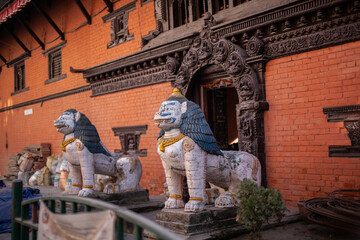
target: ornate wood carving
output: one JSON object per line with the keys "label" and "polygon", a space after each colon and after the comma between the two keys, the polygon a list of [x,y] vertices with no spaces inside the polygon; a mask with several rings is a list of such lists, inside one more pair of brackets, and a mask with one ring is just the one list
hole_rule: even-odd
{"label": "ornate wood carving", "polygon": [[205,23],[201,33],[194,41],[190,48],[184,56],[181,64],[177,71],[174,63],[174,59],[169,58],[166,64],[172,67],[167,68],[168,79],[172,81],[173,86],[179,88],[181,92],[185,95],[193,81],[197,81],[192,77],[201,69],[206,66],[215,64],[219,66],[230,76],[239,96],[239,103],[237,106],[237,119],[239,143],[239,149],[249,152],[259,157],[263,168],[263,184],[266,185],[266,171],[265,160],[263,111],[268,109],[268,104],[265,100],[262,86],[257,74],[251,66],[247,62],[248,56],[247,52],[248,50],[252,56],[256,56],[261,53],[263,44],[260,39],[255,38],[251,38],[251,42],[248,46],[247,51],[242,48],[229,40],[220,38],[218,34],[211,31],[211,27],[216,23],[213,17],[208,12],[204,18]]}
{"label": "ornate wood carving", "polygon": [[347,105],[349,106],[344,106],[324,108],[323,111],[327,116],[328,122],[344,122],[344,127],[349,131],[348,136],[351,142],[351,146],[341,146],[335,145],[329,146],[329,157],[360,157],[360,105]]}
{"label": "ornate wood carving", "polygon": [[[252,55],[251,51],[256,50],[250,41],[254,36],[261,40],[264,44],[263,48],[269,59],[277,58],[287,55],[356,40],[360,39],[359,28],[359,0],[315,0],[293,1],[287,1],[278,1],[280,6],[281,2],[289,4],[268,11],[244,18],[240,15],[233,15],[238,17],[238,19],[234,19],[231,24],[224,24],[213,27],[213,31],[221,38],[230,40],[245,49],[250,57]],[[84,71],[83,76],[88,79],[100,74],[105,74],[115,70],[121,69],[130,64],[143,66],[160,57],[164,59],[168,56],[177,53],[181,56],[183,51],[188,49],[195,37],[190,33],[183,38],[164,44],[161,48],[151,49],[131,55],[89,68]],[[164,0],[154,0],[156,19],[159,27],[155,31],[150,33],[149,37],[144,36],[145,42],[149,40],[159,32],[168,30],[164,28],[169,20],[166,13],[168,6],[168,2]],[[237,13],[238,9],[247,7],[247,4],[234,5],[233,1],[228,1],[231,9],[225,10],[231,13]],[[120,8],[103,17],[105,22],[119,13],[116,11],[128,11],[128,8]],[[136,7],[136,1],[132,1],[129,6]],[[249,63],[254,68],[256,67]]]}
{"label": "ornate wood carving", "polygon": [[[150,67],[159,65],[159,57],[163,62],[169,57],[174,58],[176,54],[179,62],[188,53],[185,60],[187,62],[186,66],[180,66],[181,74],[177,74],[180,80],[186,81],[188,68],[198,61],[210,60],[208,53],[215,55],[211,59],[220,64],[228,64],[234,74],[242,74],[241,64],[236,66],[231,63],[236,63],[240,53],[233,53],[230,59],[224,59],[228,51],[234,52],[229,47],[229,42],[246,50],[238,50],[247,54],[246,62],[255,70],[260,86],[260,99],[265,97],[264,75],[266,62],[271,59],[300,52],[350,41],[360,39],[359,22],[359,4],[349,0],[326,0],[322,1],[308,0],[302,2],[289,4],[288,6],[245,19],[240,19],[230,25],[212,27],[212,34],[207,41],[199,41],[201,36],[190,35],[186,38],[166,44],[160,48],[149,49],[145,51],[90,68],[83,71],[84,77],[91,83],[103,81],[113,78],[117,78],[116,72],[126,73],[131,70],[137,72]],[[158,18],[168,22],[166,16],[166,1],[158,0],[154,1]],[[194,54],[187,51],[192,44],[202,50]],[[335,11],[335,7],[342,9],[342,13]],[[218,42],[214,38],[220,38]],[[217,42],[215,46],[212,41]]]}
{"label": "ornate wood carving", "polygon": [[138,156],[143,156],[143,157],[147,156],[147,150],[145,149],[139,149],[140,141],[140,137],[142,134],[146,134],[147,129],[147,125],[135,125],[137,126],[118,127],[112,128],[113,131],[115,136],[119,136],[122,149],[120,150],[116,150],[116,152],[129,153],[133,153],[137,155]]}
{"label": "ornate wood carving", "polygon": [[130,69],[124,68],[123,72],[119,71],[114,71],[109,74],[108,73],[100,75],[99,77],[90,78],[91,88],[93,97],[105,94],[134,88],[148,85],[155,84],[167,81],[164,65],[157,67],[137,72],[133,68],[133,73],[129,73]]}
{"label": "ornate wood carving", "polygon": [[[302,28],[302,29],[287,33],[282,34],[276,37],[271,37],[263,40],[268,41],[266,48],[266,53],[269,57],[274,58],[286,55],[293,54],[319,48],[323,46],[326,46],[331,43],[333,44],[339,42],[339,43],[347,41],[354,40],[358,39],[360,34],[360,23],[352,23],[342,26],[335,26],[333,25],[339,25],[340,21],[334,21],[336,20],[327,22],[315,25],[316,26]],[[317,29],[325,29],[329,27],[329,26],[333,26],[330,30],[324,30],[320,32],[312,33]],[[343,20],[349,22],[349,19],[345,19]],[[290,38],[289,36],[294,36]],[[301,37],[294,37],[299,36]]]}
{"label": "ornate wood carving", "polygon": [[284,7],[264,14],[261,14],[216,30],[219,35],[228,38],[235,37],[241,46],[246,47],[249,56],[252,56],[248,50],[255,49],[253,43],[248,48],[247,44],[254,36],[263,41],[263,47],[266,55],[271,59],[329,46],[356,40],[360,38],[359,13],[359,1],[343,0],[327,0],[321,1],[311,0],[307,0]]}

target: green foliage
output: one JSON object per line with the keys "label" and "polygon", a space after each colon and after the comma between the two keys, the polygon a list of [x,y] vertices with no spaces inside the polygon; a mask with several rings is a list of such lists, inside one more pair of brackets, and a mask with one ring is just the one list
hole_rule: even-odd
{"label": "green foliage", "polygon": [[250,236],[252,239],[256,238],[260,238],[260,230],[263,223],[268,222],[270,218],[276,218],[279,222],[282,218],[286,210],[286,206],[282,200],[282,195],[278,190],[272,189],[265,189],[264,187],[260,187],[255,183],[248,179],[244,179],[238,192],[240,198],[240,202],[238,206],[237,222],[244,223],[246,228],[251,232]]}

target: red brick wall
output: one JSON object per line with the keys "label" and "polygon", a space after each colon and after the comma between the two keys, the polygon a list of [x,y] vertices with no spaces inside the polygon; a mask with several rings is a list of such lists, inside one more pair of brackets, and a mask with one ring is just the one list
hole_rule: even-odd
{"label": "red brick wall", "polygon": [[270,61],[267,65],[266,74],[266,93],[270,108],[265,114],[265,124],[267,171],[269,187],[279,189],[288,203],[294,205],[296,201],[310,198],[324,196],[334,190],[346,188],[360,189],[360,158],[340,158],[328,157],[328,145],[351,145],[347,135],[347,131],[342,123],[328,123],[322,107],[328,107],[345,105],[360,104],[360,41],[296,55]]}
{"label": "red brick wall", "polygon": [[[60,154],[60,145],[63,136],[57,132],[52,123],[65,109],[74,108],[88,116],[97,129],[104,144],[111,151],[121,148],[119,138],[114,136],[112,129],[114,127],[148,124],[147,134],[141,136],[140,149],[148,149],[148,156],[140,158],[143,165],[143,176],[140,184],[146,188],[150,189],[151,194],[157,194],[163,191],[163,184],[165,179],[161,162],[156,152],[156,140],[159,130],[154,126],[153,117],[161,102],[168,98],[172,89],[169,83],[155,85],[93,98],[90,91],[85,92],[8,111],[0,112],[0,175],[4,175],[7,171],[8,157],[21,151],[24,146],[44,142],[52,143],[52,153]],[[107,44],[110,40],[110,22],[104,23],[102,17],[109,13],[106,9],[92,19],[92,25],[86,24],[74,32],[70,31],[79,26],[86,20],[73,0],[65,1],[52,1],[51,8],[46,5],[42,6],[62,31],[65,31],[66,46],[62,50],[62,73],[68,75],[65,79],[45,85],[44,83],[48,78],[48,58],[42,54],[42,50],[28,32],[20,26],[16,26],[15,33],[31,51],[31,57],[25,61],[25,68],[26,86],[31,90],[12,96],[10,95],[14,90],[14,69],[3,66],[0,76],[0,108],[9,106],[60,92],[82,86],[87,85],[81,74],[76,74],[69,71],[70,66],[81,69],[86,68],[125,56],[141,50],[141,37],[156,28],[154,13],[154,1],[141,6],[140,1],[136,2],[136,9],[130,12],[128,24],[130,34],[134,34],[135,39],[108,49]],[[55,39],[58,35],[42,16],[35,12],[28,23],[38,36],[45,42],[49,42]],[[16,42],[9,36],[1,36],[1,40],[7,43],[6,47],[0,46],[0,52],[8,61],[20,56],[24,52]],[[86,1],[82,2],[91,15],[101,11],[105,6],[104,1]],[[114,3],[114,9],[124,6],[132,0],[127,0]],[[53,42],[46,44],[46,50],[62,42],[58,39]],[[24,116],[24,110],[33,108],[33,114]],[[5,148],[7,142],[9,148]]]}
{"label": "red brick wall", "polygon": [[[145,135],[141,135],[140,149],[147,149],[147,157],[140,157],[143,169],[143,175],[140,184],[144,187],[149,189],[152,194],[158,194],[163,192],[163,185],[165,178],[161,161],[156,151],[157,138],[159,130],[154,124],[153,117],[155,113],[159,109],[161,102],[167,99],[171,93],[172,89],[169,83],[160,84],[116,93],[93,98],[90,98],[90,91],[66,97],[45,102],[42,106],[38,104],[12,110],[0,113],[0,123],[2,131],[0,135],[0,176],[6,172],[8,163],[7,158],[16,153],[20,152],[24,146],[31,144],[38,144],[44,142],[49,142],[52,146],[52,153],[59,154],[61,151],[60,146],[63,136],[62,134],[58,133],[53,125],[53,121],[59,117],[62,112],[69,108],[74,108],[86,115],[98,130],[101,139],[105,146],[111,151],[121,148],[119,137],[115,137],[112,128],[114,127],[138,125],[148,125],[148,129]],[[24,109],[32,108],[34,113],[31,115],[24,116]],[[5,149],[5,131],[8,136],[8,150]]]}
{"label": "red brick wall", "polygon": [[[10,95],[14,90],[14,72],[13,67],[7,68],[4,65],[0,77],[0,108],[4,107],[67,90],[86,85],[85,79],[83,79],[81,74],[74,74],[69,71],[70,66],[79,69],[87,68],[125,56],[141,50],[141,36],[148,34],[148,32],[156,28],[153,2],[141,6],[140,1],[136,2],[136,9],[130,12],[128,24],[130,34],[134,34],[134,39],[109,49],[107,47],[107,43],[111,41],[110,32],[111,22],[104,23],[102,17],[109,13],[106,9],[92,19],[92,25],[86,24],[75,31],[70,32],[87,21],[74,1],[67,0],[65,1],[52,1],[51,8],[44,4],[43,8],[65,34],[66,46],[62,50],[62,70],[63,74],[67,74],[67,78],[60,81],[46,85],[44,83],[48,78],[48,57],[43,55],[42,50],[37,43],[21,25],[16,25],[15,29],[15,33],[31,51],[31,57],[25,61],[25,69],[26,87],[30,87],[30,90],[12,97]],[[61,38],[54,41],[59,36],[46,20],[38,12],[34,11],[28,24],[41,39],[42,41],[47,42],[45,49],[48,49],[62,42]],[[8,33],[6,36],[1,36],[1,41],[7,43],[0,46],[0,54],[4,56],[8,61],[20,56],[24,51]],[[102,10],[105,6],[104,1],[83,1],[88,12],[92,15]],[[114,3],[114,10],[132,1],[126,0]],[[140,24],[141,20],[147,24]],[[0,61],[1,66],[4,63]]]}

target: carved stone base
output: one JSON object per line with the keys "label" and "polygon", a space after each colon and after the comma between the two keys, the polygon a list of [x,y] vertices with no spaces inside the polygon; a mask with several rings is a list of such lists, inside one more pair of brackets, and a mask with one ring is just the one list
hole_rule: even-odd
{"label": "carved stone base", "polygon": [[182,209],[163,209],[156,217],[156,222],[161,225],[177,233],[188,236],[198,234],[207,233],[220,230],[224,228],[228,228],[232,226],[240,226],[235,220],[236,216],[236,208],[216,208],[212,206],[206,206],[204,211],[198,212],[197,213],[191,212],[186,212]]}
{"label": "carved stone base", "polygon": [[117,193],[107,194],[100,192],[95,192],[95,194],[89,197],[93,198],[98,199],[118,205],[125,205],[139,203],[144,202],[148,202],[149,200],[149,194],[147,190],[141,189],[143,190],[126,191]]}

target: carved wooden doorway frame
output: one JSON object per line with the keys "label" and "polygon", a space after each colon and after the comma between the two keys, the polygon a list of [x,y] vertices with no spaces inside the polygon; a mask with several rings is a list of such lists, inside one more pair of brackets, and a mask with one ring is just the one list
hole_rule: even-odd
{"label": "carved wooden doorway frame", "polygon": [[[166,63],[166,67],[169,80],[173,78],[172,85],[177,88],[186,96],[189,89],[190,84],[194,84],[196,73],[204,67],[215,64],[221,67],[232,79],[238,95],[239,102],[236,106],[236,113],[239,144],[239,149],[253,154],[259,158],[262,166],[262,185],[267,186],[266,175],[265,146],[264,125],[264,111],[268,110],[269,106],[265,99],[264,76],[264,71],[266,58],[257,55],[262,49],[262,43],[259,39],[255,38],[250,39],[246,50],[229,40],[224,38],[220,38],[217,33],[212,31],[211,27],[215,25],[215,20],[211,14],[206,13],[204,19],[204,26],[198,37],[195,38],[189,50],[184,55],[181,64],[178,58],[168,57]],[[252,66],[256,66],[255,71]]]}

